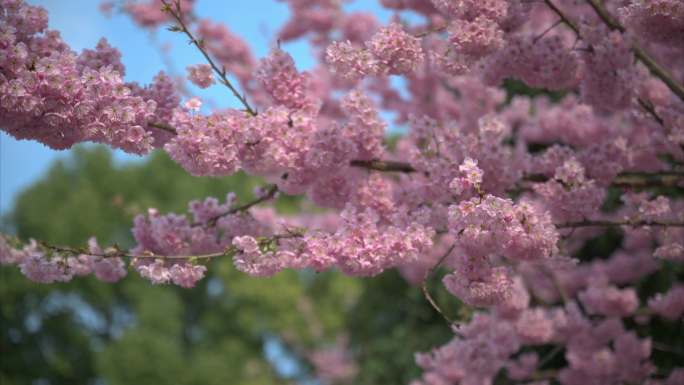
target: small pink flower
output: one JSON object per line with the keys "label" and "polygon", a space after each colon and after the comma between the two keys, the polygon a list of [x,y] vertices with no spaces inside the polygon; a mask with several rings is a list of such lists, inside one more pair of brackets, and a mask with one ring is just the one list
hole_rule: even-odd
{"label": "small pink flower", "polygon": [[199,111],[201,107],[202,103],[200,99],[196,97],[194,97],[190,99],[184,104],[186,108],[187,108],[193,111]]}

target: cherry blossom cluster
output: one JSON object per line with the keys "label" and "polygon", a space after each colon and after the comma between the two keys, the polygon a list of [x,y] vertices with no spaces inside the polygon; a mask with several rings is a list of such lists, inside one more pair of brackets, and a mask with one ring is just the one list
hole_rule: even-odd
{"label": "cherry blossom cluster", "polygon": [[[633,283],[659,269],[658,263],[646,254],[630,255],[618,250],[609,260],[577,265],[569,261],[549,259],[540,263],[527,261],[518,269],[521,274],[510,281],[511,294],[488,312],[477,312],[466,324],[453,328],[457,336],[446,345],[416,356],[416,361],[426,371],[415,384],[455,384],[490,383],[503,372],[508,379],[528,383],[549,384],[553,378],[562,384],[617,384],[622,383],[677,384],[684,373],[682,369],[675,370],[664,380],[652,379],[656,367],[648,360],[654,348],[651,339],[641,337],[626,327],[631,322],[647,323],[649,318],[657,317],[677,323],[684,312],[683,297],[679,285],[642,303],[632,287],[622,289],[617,286]],[[564,355],[567,365],[559,370],[545,367],[557,355]],[[553,306],[531,305],[533,298]],[[544,347],[543,351],[529,350],[530,347]]]}
{"label": "cherry blossom cluster", "polygon": [[682,45],[684,42],[678,38],[684,31],[684,5],[681,1],[671,0],[655,0],[651,1],[639,0],[630,0],[626,6],[619,9],[619,14],[624,21],[624,24],[632,31],[644,39],[659,44]]}
{"label": "cherry blossom cluster", "polygon": [[556,245],[559,236],[548,214],[541,213],[533,205],[523,202],[516,205],[511,201],[489,195],[464,200],[449,208],[449,230],[453,235],[458,256],[454,272],[444,277],[444,284],[449,291],[467,304],[479,307],[496,305],[506,301],[512,294],[514,286],[511,269],[507,265],[495,262],[498,258],[503,257],[513,263],[525,261],[538,261],[550,258],[557,252]]}
{"label": "cherry blossom cluster", "polygon": [[207,64],[200,64],[191,66],[187,67],[188,73],[188,79],[194,84],[201,88],[207,88],[215,83],[214,78],[213,69]]}
{"label": "cherry blossom cluster", "polygon": [[393,23],[374,34],[364,47],[356,47],[350,41],[333,43],[328,49],[326,55],[327,61],[335,70],[338,74],[350,78],[354,78],[370,74],[374,75],[393,74],[408,74],[414,71],[421,63],[424,56],[419,39],[404,31],[403,27],[397,23]]}
{"label": "cherry blossom cluster", "polygon": [[[152,28],[160,25],[170,20],[169,14],[163,10],[163,3],[159,0],[147,0],[143,2],[130,1],[126,0],[122,6],[123,11],[130,15],[135,22],[143,27]],[[191,13],[195,0],[181,0],[178,4],[180,11],[184,13]],[[104,1],[101,6],[112,8],[115,6],[114,2]]]}
{"label": "cherry blossom cluster", "polygon": [[167,107],[169,103],[178,104],[178,99],[169,79],[161,73],[149,87],[141,87],[134,83],[125,83],[122,78],[124,69],[120,61],[120,53],[103,38],[95,49],[76,54],[62,41],[58,32],[47,30],[47,14],[42,8],[30,6],[19,1],[6,0],[0,7],[0,79],[0,123],[5,131],[19,139],[33,139],[56,149],[64,149],[83,141],[101,142],[133,153],[145,153],[169,138],[167,134],[151,126],[150,123],[162,123],[169,118]]}

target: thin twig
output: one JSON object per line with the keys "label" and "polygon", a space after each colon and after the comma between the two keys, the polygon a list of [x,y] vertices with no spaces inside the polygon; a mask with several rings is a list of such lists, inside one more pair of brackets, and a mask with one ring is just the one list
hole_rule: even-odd
{"label": "thin twig", "polygon": [[657,350],[682,356],[684,356],[684,350],[678,349],[675,347],[670,346],[665,344],[654,341],[651,344],[654,349]]}
{"label": "thin twig", "polygon": [[104,258],[112,258],[116,257],[123,258],[140,258],[147,259],[151,258],[156,259],[168,259],[172,260],[177,259],[209,259],[222,256],[226,256],[235,252],[236,251],[235,247],[231,246],[220,252],[197,255],[174,256],[168,255],[159,255],[149,252],[139,255],[133,255],[123,251],[116,249],[110,252],[100,253],[95,253],[83,248],[77,248],[66,246],[53,245],[44,241],[37,241],[41,246],[49,250],[62,253],[74,255],[86,255]]}
{"label": "thin twig", "polygon": [[225,216],[235,214],[239,212],[243,212],[258,204],[265,202],[274,198],[278,190],[277,185],[273,184],[268,186],[268,187],[264,194],[258,197],[251,201],[239,206],[234,207],[223,213],[214,216],[210,218],[205,222],[196,222],[192,223],[192,226],[201,226],[207,224],[211,226],[216,224],[217,220]]}
{"label": "thin twig", "polygon": [[650,101],[645,100],[641,98],[638,98],[638,102],[643,109],[647,112],[662,126],[664,125],[664,120],[657,113],[653,105]]}
{"label": "thin twig", "polygon": [[585,220],[585,221],[556,224],[556,228],[595,227],[616,227],[620,226],[633,227],[684,227],[684,222],[660,222],[645,220],[632,221],[626,220],[620,221],[598,220]]}
{"label": "thin twig", "polygon": [[[624,171],[617,175],[610,184],[610,187],[625,188],[669,187],[677,186],[684,183],[684,172],[678,171],[641,172],[639,171]],[[520,189],[523,190],[531,188],[533,184],[547,182],[550,178],[545,175],[539,174],[527,174],[519,184]]]}
{"label": "thin twig", "polygon": [[564,22],[562,19],[560,19],[554,23],[540,34],[533,39],[533,44],[535,44],[549,32],[555,28],[555,27]]}
{"label": "thin twig", "polygon": [[[229,257],[240,250],[234,246],[230,245],[223,250],[218,252],[195,255],[161,255],[146,251],[139,255],[134,255],[119,249],[115,246],[105,250],[105,252],[95,253],[85,248],[56,245],[40,240],[36,242],[45,249],[55,252],[71,255],[86,255],[103,258],[111,258],[148,259],[177,260],[204,259],[210,259],[218,257]],[[260,238],[259,243],[265,243],[272,242],[284,239],[298,238],[302,236],[301,232],[288,231],[287,233],[274,235],[269,237]]]}
{"label": "thin twig", "polygon": [[557,345],[550,351],[541,359],[537,365],[537,369],[542,369],[544,365],[545,365],[549,362],[559,353],[563,350],[563,346],[561,345]]}
{"label": "thin twig", "polygon": [[424,278],[421,283],[421,290],[424,296],[429,303],[435,311],[439,314],[451,325],[459,325],[456,321],[447,316],[443,310],[439,306],[431,295],[427,287],[427,282],[436,269],[441,265],[448,256],[452,252],[456,245],[454,244],[449,247],[446,253],[442,256],[434,266],[427,271]]}
{"label": "thin twig", "polygon": [[155,122],[152,122],[148,123],[149,126],[163,130],[172,134],[177,135],[177,132],[175,128],[167,124]]}
{"label": "thin twig", "polygon": [[560,18],[561,22],[571,29],[575,34],[576,36],[580,36],[579,28],[550,0],[544,0],[545,4]]}
{"label": "thin twig", "polygon": [[396,161],[382,160],[351,160],[350,165],[354,167],[365,168],[371,170],[387,172],[397,172],[412,173],[418,171],[409,163]]}
{"label": "thin twig", "polygon": [[443,25],[443,26],[431,29],[429,29],[423,32],[415,34],[414,36],[418,38],[426,37],[427,36],[431,34],[436,33],[442,32],[447,29],[448,25]]}
{"label": "thin twig", "polygon": [[242,104],[250,115],[255,116],[257,115],[256,111],[251,107],[245,97],[239,93],[229,80],[227,77],[225,68],[220,69],[215,63],[211,57],[204,48],[202,42],[196,39],[187,27],[180,13],[180,3],[178,0],[174,0],[175,10],[168,2],[168,0],[160,0],[165,5],[164,10],[170,14],[176,20],[178,29],[172,29],[172,31],[179,31],[184,33],[189,38],[191,43],[200,51],[215,72],[219,77],[221,83],[227,87],[232,93]]}

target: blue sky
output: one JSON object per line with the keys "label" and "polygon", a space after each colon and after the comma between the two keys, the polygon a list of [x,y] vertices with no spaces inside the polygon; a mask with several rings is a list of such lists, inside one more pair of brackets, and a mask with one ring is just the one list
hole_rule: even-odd
{"label": "blue sky", "polygon": [[[202,57],[178,35],[161,29],[154,34],[149,33],[134,25],[127,17],[120,15],[106,17],[98,11],[99,0],[28,0],[29,4],[44,6],[48,10],[50,27],[60,31],[65,41],[78,51],[95,46],[101,37],[107,37],[110,44],[122,52],[122,60],[127,69],[126,80],[147,84],[159,70],[167,70],[156,46],[166,43],[172,43],[171,57],[175,70],[184,73],[186,65],[202,63]],[[289,16],[287,5],[273,0],[198,0],[197,13],[201,16],[226,23],[232,31],[247,41],[256,57],[265,56],[272,45],[274,34]],[[17,141],[0,131],[0,213],[4,213],[11,208],[14,197],[24,188],[43,175],[54,160],[68,155],[68,151],[54,151],[36,142],[28,141]],[[300,42],[282,46],[295,58],[299,68],[305,69],[311,67],[313,63],[307,44]],[[194,90],[198,95],[212,99],[220,106],[237,106],[234,100],[226,94],[225,88],[213,87],[205,91]],[[347,6],[351,9],[371,11],[384,21],[389,19],[390,13],[381,9],[376,0],[357,0]],[[116,159],[121,162],[136,161],[142,158],[116,151]]]}

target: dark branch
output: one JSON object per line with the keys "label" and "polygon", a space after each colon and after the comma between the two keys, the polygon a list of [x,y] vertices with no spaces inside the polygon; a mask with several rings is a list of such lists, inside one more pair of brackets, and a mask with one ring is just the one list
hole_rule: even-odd
{"label": "dark branch", "polygon": [[580,36],[579,28],[550,0],[544,0],[545,4],[560,18],[561,22],[571,29],[575,34],[576,36]]}
{"label": "dark branch", "polygon": [[684,227],[684,222],[660,222],[645,220],[630,221],[628,220],[617,221],[601,220],[584,220],[586,221],[556,224],[556,227],[561,228],[593,227],[617,227],[621,226],[632,227]]}
{"label": "dark branch", "polygon": [[429,279],[434,272],[444,261],[448,256],[454,249],[456,245],[452,244],[446,252],[430,270],[429,269],[421,283],[421,290],[424,296],[428,302],[436,312],[442,316],[450,325],[458,325],[458,323],[445,314],[431,295],[427,287],[427,283]]}
{"label": "dark branch", "polygon": [[251,201],[239,206],[234,207],[224,213],[215,216],[210,218],[207,222],[194,222],[191,226],[201,226],[207,224],[212,226],[216,224],[217,220],[225,216],[234,214],[246,211],[254,206],[272,199],[278,191],[277,185],[273,184],[268,187],[264,194]]}
{"label": "dark branch", "polygon": [[53,245],[44,241],[38,241],[39,244],[46,249],[56,252],[72,255],[87,255],[104,258],[112,258],[116,257],[123,258],[138,258],[171,259],[209,259],[217,257],[230,255],[236,251],[234,247],[231,246],[220,252],[198,255],[175,256],[159,255],[149,252],[147,252],[141,255],[133,255],[114,247],[110,252],[100,253],[94,253],[84,248],[77,248],[66,246]]}
{"label": "dark branch", "polygon": [[176,6],[175,10],[169,3],[169,0],[160,0],[165,5],[164,10],[172,16],[176,21],[178,25],[176,29],[172,29],[172,31],[179,31],[185,34],[189,38],[191,43],[200,51],[219,78],[221,83],[227,87],[231,92],[241,103],[249,114],[253,116],[257,115],[256,111],[251,107],[245,97],[241,95],[228,79],[225,69],[220,69],[215,63],[211,57],[204,48],[202,42],[196,39],[182,19],[180,12],[180,3],[176,0],[173,1]]}
{"label": "dark branch", "polygon": [[638,102],[643,109],[647,112],[662,126],[664,126],[664,121],[657,113],[654,108],[653,104],[649,101],[639,98],[638,97]]}
{"label": "dark branch", "polygon": [[175,128],[169,125],[163,123],[151,122],[147,124],[149,125],[149,126],[163,130],[172,134],[177,135],[177,132]]}
{"label": "dark branch", "polygon": [[411,164],[404,162],[395,161],[379,160],[351,160],[350,165],[354,167],[365,168],[371,170],[387,172],[397,172],[412,173],[417,171]]}

